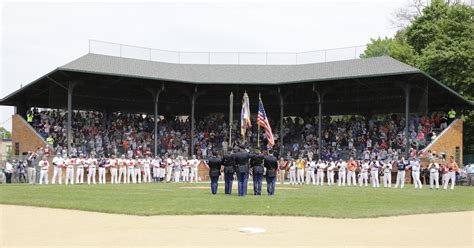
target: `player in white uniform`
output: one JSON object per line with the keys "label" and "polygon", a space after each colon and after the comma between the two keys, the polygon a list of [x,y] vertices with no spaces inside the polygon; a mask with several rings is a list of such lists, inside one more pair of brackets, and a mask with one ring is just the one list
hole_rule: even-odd
{"label": "player in white uniform", "polygon": [[328,184],[329,186],[334,185],[334,171],[336,167],[334,161],[333,163],[332,157],[328,163],[327,172]]}
{"label": "player in white uniform", "polygon": [[119,169],[118,176],[118,183],[121,183],[122,177],[123,179],[124,184],[128,182],[127,179],[127,160],[124,154],[122,154],[120,159],[117,160]]}
{"label": "player in white uniform", "polygon": [[296,165],[294,160],[292,158],[289,162],[289,170],[290,184],[296,184]]}
{"label": "player in white uniform", "polygon": [[146,183],[151,183],[151,167],[152,161],[149,156],[148,153],[142,161],[142,164],[144,173],[143,182]]}
{"label": "player in white uniform", "polygon": [[45,155],[41,161],[40,161],[38,165],[40,169],[40,173],[39,184],[42,184],[44,180],[45,184],[48,184],[48,174],[50,165],[48,160],[46,156]]}
{"label": "player in white uniform", "polygon": [[191,161],[186,158],[183,158],[182,163],[182,167],[183,173],[182,171],[183,178],[183,182],[189,182],[190,166],[189,162],[187,161]]}
{"label": "player in white uniform", "polygon": [[[97,161],[94,157],[93,155],[88,159],[86,161],[86,167],[88,168],[88,172],[87,183],[90,184],[91,182],[91,180],[93,184],[96,184],[96,170],[98,165]],[[92,180],[91,179],[92,177]]]}
{"label": "player in white uniform", "polygon": [[420,178],[421,165],[420,160],[419,161],[416,157],[412,157],[410,161],[409,160],[409,165],[408,167],[412,169],[412,175],[413,183],[416,190],[417,188],[422,189],[422,184]]}
{"label": "player in white uniform", "polygon": [[326,163],[324,161],[320,160],[319,160],[317,164],[317,170],[316,181],[316,185],[320,185],[323,186],[324,184],[324,171],[327,167]]}
{"label": "player in white uniform", "polygon": [[171,180],[172,172],[174,164],[174,162],[172,158],[170,157],[169,156],[166,160],[166,182],[170,182]]}
{"label": "player in white uniform", "polygon": [[166,168],[167,162],[166,158],[162,158],[160,161],[159,179],[160,182],[164,182],[166,174]]}
{"label": "player in white uniform", "polygon": [[382,161],[382,166],[384,177],[383,175],[383,180],[384,188],[391,188],[391,183],[392,165],[391,161],[390,161],[386,163]]}
{"label": "player in white uniform", "polygon": [[437,190],[439,190],[439,171],[440,167],[438,163],[433,159],[432,159],[428,167],[430,172],[430,189],[433,189],[433,187],[436,187]]}
{"label": "player in white uniform", "polygon": [[196,157],[197,156],[193,155],[191,160],[188,161],[190,166],[190,182],[194,182],[196,183],[199,181],[198,170],[200,162]]}
{"label": "player in white uniform", "polygon": [[379,170],[381,167],[381,165],[378,160],[377,162],[374,158],[370,164],[370,173],[371,177],[372,185],[374,188],[378,188],[380,187],[379,178]]}
{"label": "player in white uniform", "polygon": [[120,183],[118,181],[118,161],[115,156],[116,155],[111,155],[111,158],[108,160],[107,167],[109,167],[110,172],[111,176],[111,184],[116,184]]}
{"label": "player in white uniform", "polygon": [[346,175],[347,163],[343,160],[341,159],[337,162],[336,166],[338,169],[338,186],[345,186],[346,182]]}
{"label": "player in white uniform", "polygon": [[135,159],[131,158],[133,159],[127,159],[127,183],[134,182],[132,183],[136,183],[136,179],[134,171],[135,163]]}
{"label": "player in white uniform", "polygon": [[66,159],[66,181],[66,185],[69,183],[74,184],[74,167],[76,163],[76,158],[77,157],[73,156],[70,158]]}
{"label": "player in white uniform", "polygon": [[76,160],[76,184],[78,183],[83,184],[84,180],[84,168],[86,161],[83,154],[80,154],[79,159]]}
{"label": "player in white uniform", "polygon": [[161,160],[159,156],[155,156],[155,160],[154,158],[152,162],[153,172],[153,180],[154,182],[158,182],[159,180],[160,168],[160,164]]}
{"label": "player in white uniform", "polygon": [[142,177],[141,172],[143,167],[142,160],[143,162],[143,158],[137,158],[135,161],[134,173],[134,177],[137,178],[137,183],[139,183],[139,185],[142,181]]}
{"label": "player in white uniform", "polygon": [[362,162],[359,178],[359,185],[361,188],[364,184],[365,187],[368,187],[368,173],[369,167],[370,169],[369,162],[366,160],[364,160],[363,164]]}
{"label": "player in white uniform", "polygon": [[62,168],[64,168],[64,164],[65,160],[61,157],[61,153],[59,151],[54,158],[52,162],[53,164],[54,169],[52,181],[52,184],[55,184],[57,177],[58,183],[58,184],[62,184]]}
{"label": "player in white uniform", "polygon": [[181,156],[180,156],[175,160],[174,169],[174,182],[178,182],[177,183],[180,181],[180,177],[182,169],[182,162],[183,160]]}
{"label": "player in white uniform", "polygon": [[313,158],[309,157],[308,156],[308,160],[306,166],[306,184],[310,184],[310,181],[314,186],[315,184],[315,173],[314,173],[316,166],[316,162],[311,159]]}

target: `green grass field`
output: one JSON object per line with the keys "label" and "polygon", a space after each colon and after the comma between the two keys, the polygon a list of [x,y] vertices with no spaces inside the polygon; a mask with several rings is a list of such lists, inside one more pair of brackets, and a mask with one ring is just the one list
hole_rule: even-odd
{"label": "green grass field", "polygon": [[[274,215],[332,217],[330,218],[361,218],[428,213],[467,211],[474,209],[474,187],[456,187],[454,191],[448,190],[430,190],[426,187],[422,190],[414,190],[412,185],[406,185],[404,189],[397,189],[346,187],[329,187],[277,185],[276,194],[273,198],[265,194],[259,197],[251,195],[242,198],[237,196],[237,192],[235,188],[232,196],[223,195],[223,184],[219,185],[218,195],[212,196],[206,184],[160,184],[120,185],[38,185],[34,186],[26,185],[1,185],[0,190],[0,204],[7,204],[35,206],[122,214],[141,215],[184,215],[207,214]],[[249,193],[253,193],[251,183],[249,185]]]}

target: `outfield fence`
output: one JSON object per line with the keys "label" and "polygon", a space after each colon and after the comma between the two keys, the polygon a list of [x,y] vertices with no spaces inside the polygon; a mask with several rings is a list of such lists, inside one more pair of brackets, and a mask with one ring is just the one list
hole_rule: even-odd
{"label": "outfield fence", "polygon": [[363,54],[366,49],[366,45],[361,45],[329,49],[318,50],[299,52],[217,52],[195,51],[176,51],[150,48],[102,41],[94,40],[89,40],[89,53],[136,59],[179,64],[228,64],[251,65],[294,65],[326,62],[357,59]]}

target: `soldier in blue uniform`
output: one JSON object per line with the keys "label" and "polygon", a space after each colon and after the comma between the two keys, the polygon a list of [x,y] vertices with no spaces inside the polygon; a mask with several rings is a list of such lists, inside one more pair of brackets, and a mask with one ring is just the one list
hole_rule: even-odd
{"label": "soldier in blue uniform", "polygon": [[254,191],[254,195],[261,195],[262,187],[262,181],[264,170],[263,164],[264,156],[261,154],[259,149],[255,149],[255,154],[251,154],[250,165],[252,169],[253,181]]}
{"label": "soldier in blue uniform", "polygon": [[222,158],[217,157],[217,155],[215,151],[211,151],[212,155],[209,159],[207,164],[209,169],[209,174],[211,181],[211,192],[214,196],[217,192],[218,186],[218,181],[220,174],[220,172],[223,162]]}
{"label": "soldier in blue uniform", "polygon": [[273,155],[273,151],[269,150],[267,156],[264,156],[264,166],[266,169],[267,192],[269,196],[270,196],[274,195],[275,191],[276,177],[278,165],[278,161],[276,157]]}
{"label": "soldier in blue uniform", "polygon": [[239,147],[239,151],[231,155],[235,162],[238,184],[238,192],[239,196],[245,196],[247,193],[248,176],[249,170],[249,162],[250,154],[246,151],[245,151],[243,147]]}
{"label": "soldier in blue uniform", "polygon": [[224,170],[225,190],[225,194],[230,195],[231,195],[232,191],[233,179],[234,181],[235,162],[232,156],[230,155],[226,155],[225,154],[223,163],[224,165]]}

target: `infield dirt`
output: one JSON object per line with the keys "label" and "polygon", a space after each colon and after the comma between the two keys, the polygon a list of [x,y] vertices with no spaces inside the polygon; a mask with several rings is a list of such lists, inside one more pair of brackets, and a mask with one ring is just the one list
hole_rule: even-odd
{"label": "infield dirt", "polygon": [[[7,205],[0,205],[1,214],[0,247],[83,247],[219,247],[348,247],[461,247],[474,247],[474,211],[463,212],[360,219],[340,219],[305,217],[245,216],[204,215],[192,216],[152,216],[148,217],[98,213],[92,212]],[[265,233],[252,234],[238,232],[240,227],[257,227],[266,229]]]}

